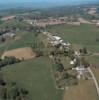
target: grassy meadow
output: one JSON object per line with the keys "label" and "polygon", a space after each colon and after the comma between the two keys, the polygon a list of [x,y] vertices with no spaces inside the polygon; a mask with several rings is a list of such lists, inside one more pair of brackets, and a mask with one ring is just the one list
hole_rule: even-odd
{"label": "grassy meadow", "polygon": [[51,71],[50,68],[51,68],[51,64],[49,60],[50,59],[44,58],[46,57],[42,57],[37,59],[33,59],[20,63],[21,64],[17,64],[10,66],[8,66],[2,69],[2,71],[4,75],[5,79],[9,80],[10,81],[16,81],[19,86],[24,87],[29,91],[29,94],[31,98],[29,99],[32,100],[62,100],[63,95],[63,91],[59,90],[56,89],[55,86],[53,78],[53,76],[50,71]]}
{"label": "grassy meadow", "polygon": [[99,50],[99,42],[96,42],[96,38],[99,38],[99,28],[97,27],[96,26],[96,25],[85,24],[81,24],[80,26],[65,25],[61,25],[53,26],[48,28],[48,31],[60,36],[66,41],[68,41],[73,45],[75,45],[79,47],[81,46],[81,47],[85,46],[86,47],[90,50],[94,52],[98,52]]}

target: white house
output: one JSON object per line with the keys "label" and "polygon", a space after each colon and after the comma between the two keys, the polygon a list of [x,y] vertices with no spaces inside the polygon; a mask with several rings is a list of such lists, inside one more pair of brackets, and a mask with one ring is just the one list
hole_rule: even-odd
{"label": "white house", "polygon": [[69,62],[71,63],[69,64],[74,65],[76,63],[76,59],[75,59]]}
{"label": "white house", "polygon": [[48,38],[47,38],[52,45],[55,46],[60,44],[64,41],[61,39],[61,37],[50,35],[52,34],[47,34]]}
{"label": "white house", "polygon": [[65,47],[67,47],[71,45],[69,42],[65,43],[65,42],[60,43]]}
{"label": "white house", "polygon": [[79,57],[80,55],[81,54],[77,51],[75,51],[75,55]]}
{"label": "white house", "polygon": [[17,35],[15,33],[9,32],[2,35],[4,36],[2,37],[7,38],[13,38]]}
{"label": "white house", "polygon": [[62,40],[61,39],[61,37],[57,36],[53,36],[54,39],[58,41]]}
{"label": "white house", "polygon": [[60,44],[60,42],[58,41],[51,41],[50,43],[54,46],[56,46]]}
{"label": "white house", "polygon": [[74,61],[70,61],[70,64],[73,65],[75,64]]}
{"label": "white house", "polygon": [[97,21],[96,26],[99,27],[99,22],[98,23]]}
{"label": "white house", "polygon": [[78,74],[77,77],[78,79],[85,78],[85,74],[89,71],[82,65],[75,68],[72,68],[72,70],[76,70]]}

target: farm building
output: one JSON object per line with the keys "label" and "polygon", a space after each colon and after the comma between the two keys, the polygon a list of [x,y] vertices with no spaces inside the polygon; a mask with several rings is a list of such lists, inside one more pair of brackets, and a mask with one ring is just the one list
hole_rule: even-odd
{"label": "farm building", "polygon": [[77,60],[75,59],[69,62],[71,63],[69,64],[74,65],[75,64]]}
{"label": "farm building", "polygon": [[67,42],[65,43],[62,38],[58,36],[52,35],[49,33],[44,32],[43,34],[45,34],[49,37],[47,38],[49,42],[50,43],[54,46],[55,46],[59,45],[66,49],[71,45],[69,42]]}
{"label": "farm building", "polygon": [[77,51],[75,51],[75,56],[80,57],[80,53]]}
{"label": "farm building", "polygon": [[99,22],[98,23],[97,21],[96,26],[99,27]]}
{"label": "farm building", "polygon": [[68,42],[65,43],[65,42],[60,43],[65,47],[69,47],[71,44]]}
{"label": "farm building", "polygon": [[80,79],[82,78],[85,79],[86,75],[88,72],[87,68],[84,67],[86,66],[81,65],[79,66],[75,67],[77,68],[72,68],[72,70],[76,70],[78,74],[77,73],[77,78]]}
{"label": "farm building", "polygon": [[79,22],[67,22],[68,25],[80,26],[82,24]]}
{"label": "farm building", "polygon": [[14,38],[16,35],[16,33],[10,32],[3,34],[3,38]]}
{"label": "farm building", "polygon": [[48,41],[54,46],[61,44],[63,41],[61,38],[61,37],[50,35],[48,35]]}

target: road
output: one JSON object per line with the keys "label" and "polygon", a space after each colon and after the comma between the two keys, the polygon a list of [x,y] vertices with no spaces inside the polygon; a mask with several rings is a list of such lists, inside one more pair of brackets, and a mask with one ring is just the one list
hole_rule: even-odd
{"label": "road", "polygon": [[88,70],[92,76],[92,78],[95,84],[95,88],[96,86],[98,97],[99,95],[99,86],[95,76],[90,67],[89,66]]}

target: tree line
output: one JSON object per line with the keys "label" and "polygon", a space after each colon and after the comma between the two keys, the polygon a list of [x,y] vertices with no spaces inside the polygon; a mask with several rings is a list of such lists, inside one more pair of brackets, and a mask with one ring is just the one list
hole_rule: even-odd
{"label": "tree line", "polygon": [[21,62],[21,60],[16,58],[12,56],[13,57],[4,57],[4,59],[0,59],[0,68],[4,67],[5,66],[17,63]]}

